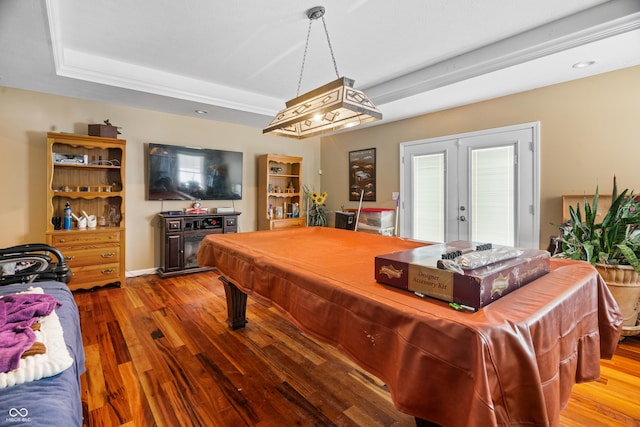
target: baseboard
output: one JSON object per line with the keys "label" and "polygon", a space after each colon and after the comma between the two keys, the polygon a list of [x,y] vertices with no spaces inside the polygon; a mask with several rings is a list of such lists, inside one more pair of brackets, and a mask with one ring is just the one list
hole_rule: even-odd
{"label": "baseboard", "polygon": [[150,268],[148,269],[139,270],[131,271],[127,271],[125,275],[127,278],[141,276],[146,275],[157,274],[158,269],[156,268]]}

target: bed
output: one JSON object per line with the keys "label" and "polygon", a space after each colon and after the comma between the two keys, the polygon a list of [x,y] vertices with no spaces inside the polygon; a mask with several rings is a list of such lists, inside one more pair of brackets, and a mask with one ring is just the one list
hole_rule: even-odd
{"label": "bed", "polygon": [[[25,319],[27,310],[18,311],[12,303],[32,304],[34,317],[41,313],[39,304],[45,301],[55,303],[51,314],[38,317],[39,330],[35,333],[36,341],[29,350],[35,348],[40,341],[43,345],[40,353],[21,358],[17,369],[0,372],[0,425],[30,425],[81,426],[83,418],[80,379],[85,369],[85,358],[80,328],[78,308],[67,285],[71,275],[62,255],[54,248],[41,244],[32,244],[0,249],[0,299],[4,308],[0,308],[0,324],[8,325],[11,319],[10,314],[21,313]],[[6,370],[7,362],[16,351],[10,348],[6,339],[0,349],[4,356],[0,362]]]}

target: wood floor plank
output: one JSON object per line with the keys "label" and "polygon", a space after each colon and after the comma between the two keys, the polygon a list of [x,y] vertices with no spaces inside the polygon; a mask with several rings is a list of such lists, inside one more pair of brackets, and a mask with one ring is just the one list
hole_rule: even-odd
{"label": "wood floor plank", "polygon": [[90,411],[104,406],[106,402],[106,388],[102,365],[102,360],[98,344],[83,345],[84,346],[86,361],[85,366],[87,371],[84,375],[84,380],[87,388],[83,388],[83,399],[85,400]]}
{"label": "wood floor plank", "polygon": [[[134,364],[137,372],[144,372],[153,369],[153,365],[149,358],[144,346],[138,337],[139,329],[140,326],[137,321],[138,313],[146,311],[144,306],[138,306],[137,303],[131,303],[132,299],[128,296],[137,294],[134,290],[129,288],[125,288],[115,292],[111,292],[114,317],[119,321],[122,336],[126,343],[127,349]],[[146,333],[141,335],[146,338]]]}
{"label": "wood floor plank", "polygon": [[[133,426],[139,426],[144,427],[154,425],[153,415],[146,396],[143,390],[132,362],[127,362],[119,365],[119,370],[125,386],[126,397],[132,417],[127,423]],[[120,425],[126,425],[126,422]]]}
{"label": "wood floor plank", "polygon": [[168,393],[163,383],[158,382],[159,377],[155,376],[153,370],[144,372],[139,376],[142,387],[149,401],[155,424],[159,427],[170,427],[179,425],[175,413],[179,408],[175,406],[175,402],[170,397],[170,393]]}
{"label": "wood floor plank", "polygon": [[[352,363],[347,356],[301,332],[274,308],[265,306],[249,298],[247,312],[249,322],[244,330],[232,331],[226,323],[226,301],[223,287],[214,271],[164,279],[154,275],[129,278],[125,288],[112,287],[74,293],[80,312],[87,371],[81,380],[86,427],[101,426],[159,427],[188,426],[224,427],[233,426],[377,426],[394,427],[415,426],[414,418],[395,410],[384,382]],[[560,426],[640,426],[640,338],[627,338],[619,346],[612,361],[602,361],[602,376],[600,380],[575,386],[569,403],[561,415]]]}
{"label": "wood floor plank", "polygon": [[101,406],[101,407],[93,409],[89,412],[87,419],[87,424],[92,427],[107,427],[117,425],[111,420],[108,412],[109,408],[105,406]]}
{"label": "wood floor plank", "polygon": [[[181,337],[182,328],[178,325],[174,325],[168,316],[167,312],[172,310],[170,308],[165,310],[160,310],[152,312],[152,317],[154,320],[156,325],[162,332],[164,337],[169,341],[171,346],[175,348],[183,346],[184,342]],[[184,332],[182,335],[186,335]]]}
{"label": "wood floor plank", "polygon": [[106,323],[109,334],[111,341],[113,351],[118,365],[126,363],[131,361],[131,357],[119,323],[117,320],[107,321]]}

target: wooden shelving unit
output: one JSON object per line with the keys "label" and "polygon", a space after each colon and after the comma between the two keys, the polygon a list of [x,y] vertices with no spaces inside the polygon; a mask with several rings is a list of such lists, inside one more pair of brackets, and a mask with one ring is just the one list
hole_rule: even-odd
{"label": "wooden shelving unit", "polygon": [[303,216],[302,163],[302,158],[298,157],[275,154],[266,154],[259,157],[258,173],[259,177],[258,216],[258,230],[265,230],[292,227],[305,226],[305,220]]}
{"label": "wooden shelving unit", "polygon": [[[81,135],[57,133],[47,133],[47,215],[46,242],[62,251],[74,275],[68,285],[71,290],[88,289],[113,283],[125,285],[125,140]],[[96,228],[79,229],[74,221],[71,230],[63,230],[64,218],[64,208],[68,201],[73,211],[79,217],[85,212],[89,215],[95,215],[98,222]],[[104,224],[100,219],[104,216]]]}

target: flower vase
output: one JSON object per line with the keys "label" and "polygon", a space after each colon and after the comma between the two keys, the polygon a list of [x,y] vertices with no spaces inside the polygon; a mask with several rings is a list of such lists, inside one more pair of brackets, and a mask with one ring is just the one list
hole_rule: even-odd
{"label": "flower vase", "polygon": [[309,226],[327,226],[328,221],[327,216],[321,209],[314,205],[309,212],[309,219],[310,217]]}

